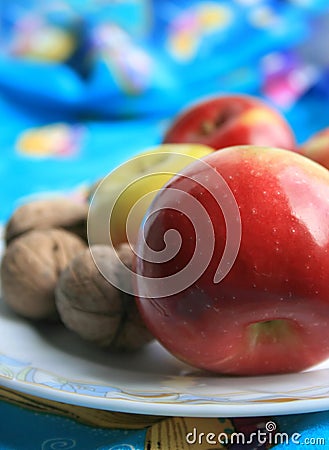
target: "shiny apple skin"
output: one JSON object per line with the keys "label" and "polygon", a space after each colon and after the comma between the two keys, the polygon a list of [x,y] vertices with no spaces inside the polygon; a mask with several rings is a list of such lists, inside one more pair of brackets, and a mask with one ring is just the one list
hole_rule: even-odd
{"label": "shiny apple skin", "polygon": [[299,152],[303,155],[309,158],[325,167],[325,168],[329,169],[329,127],[321,130],[314,134],[300,147]]}
{"label": "shiny apple skin", "polygon": [[[329,172],[321,166],[296,153],[285,150],[240,146],[217,151],[203,159],[220,173],[232,190],[240,211],[242,227],[241,245],[233,267],[225,278],[217,285],[212,280],[222,255],[226,237],[226,231],[223,215],[209,194],[194,182],[181,176],[173,179],[155,199],[152,210],[161,209],[145,222],[144,233],[147,243],[156,250],[163,248],[163,237],[166,230],[173,228],[179,231],[183,240],[181,249],[170,263],[159,264],[143,261],[144,244],[140,238],[137,249],[140,255],[136,261],[136,272],[140,275],[161,278],[171,273],[175,267],[182,269],[192,255],[195,238],[191,225],[185,217],[166,208],[176,202],[179,207],[180,191],[189,193],[205,206],[210,215],[215,230],[215,250],[209,266],[196,282],[183,291],[171,296],[161,298],[139,297],[138,292],[147,292],[147,280],[136,283],[137,303],[144,320],[150,330],[169,352],[192,366],[221,374],[244,375],[256,375],[298,372],[329,358]],[[195,163],[184,171],[185,176],[194,176],[198,171],[199,164]],[[209,177],[207,186],[217,182]],[[203,171],[204,179],[212,173]]]}
{"label": "shiny apple skin", "polygon": [[238,94],[217,96],[203,99],[178,113],[166,131],[163,139],[163,143],[201,143],[218,150],[229,146],[244,145],[270,146],[296,151],[296,142],[293,130],[280,112],[264,101],[256,97]]}

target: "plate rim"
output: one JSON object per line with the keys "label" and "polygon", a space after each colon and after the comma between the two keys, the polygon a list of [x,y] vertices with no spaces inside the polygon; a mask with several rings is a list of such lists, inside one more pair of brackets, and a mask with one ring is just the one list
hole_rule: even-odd
{"label": "plate rim", "polygon": [[[162,393],[158,392],[152,393],[159,397],[164,396],[164,401],[152,401],[152,394],[142,396],[142,393],[134,395],[123,391],[109,384],[101,383],[87,384],[85,380],[80,380],[64,377],[49,370],[22,363],[19,373],[24,372],[33,374],[37,373],[46,374],[50,380],[57,378],[76,386],[82,385],[103,388],[106,395],[92,395],[75,391],[69,391],[62,388],[46,384],[47,378],[42,382],[37,382],[33,379],[18,379],[16,375],[8,376],[0,374],[0,385],[15,391],[37,397],[72,405],[115,412],[163,416],[208,417],[208,418],[269,416],[317,412],[329,410],[329,395],[317,397],[279,399],[275,397],[267,400],[255,401],[222,401],[218,398],[211,402],[199,395],[192,399],[181,402],[174,401],[176,397],[183,393],[178,392]],[[119,391],[119,396],[108,395],[111,390],[115,392]],[[0,353],[3,358],[13,358]],[[19,360],[12,359],[19,364]],[[7,367],[2,363],[3,368]],[[184,378],[184,374],[179,377]],[[250,377],[240,377],[245,379]]]}
{"label": "plate rim", "polygon": [[70,405],[115,412],[156,416],[212,418],[276,416],[291,414],[300,414],[325,411],[329,409],[329,397],[317,399],[297,399],[292,401],[279,403],[272,401],[261,403],[245,403],[234,402],[230,404],[226,402],[188,404],[184,403],[165,403],[141,402],[124,399],[118,399],[107,397],[98,397],[83,395],[73,392],[68,392],[34,383],[28,384],[11,380],[1,377],[0,384],[4,387],[25,394],[32,395],[36,397],[59,402]]}

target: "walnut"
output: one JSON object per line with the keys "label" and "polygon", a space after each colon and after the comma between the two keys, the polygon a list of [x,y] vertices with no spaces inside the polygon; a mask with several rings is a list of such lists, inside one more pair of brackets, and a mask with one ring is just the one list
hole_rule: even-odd
{"label": "walnut", "polygon": [[24,204],[17,208],[7,223],[5,230],[5,240],[7,244],[15,238],[31,230],[36,229],[62,228],[75,234],[87,241],[87,226],[88,204],[75,202],[65,197],[55,197],[57,198],[41,199]]}
{"label": "walnut", "polygon": [[[128,244],[122,244],[117,250],[105,245],[96,245],[86,250],[75,257],[61,275],[56,290],[56,302],[58,311],[63,322],[67,328],[75,332],[82,338],[105,348],[118,351],[136,350],[153,339],[143,322],[140,316],[133,296],[123,292],[109,282],[102,274],[94,262],[94,257],[104,273],[111,274],[111,279],[123,277],[115,251],[124,264],[131,266],[133,254]],[[129,285],[131,279],[121,280]]]}
{"label": "walnut", "polygon": [[2,260],[1,269],[2,292],[3,300],[17,313],[27,318],[34,319],[49,319],[59,317],[56,308],[54,291],[60,272],[66,267],[70,260],[86,247],[85,242],[75,235],[67,231],[59,229],[50,229],[46,230],[34,230],[26,233],[12,241],[6,249]]}

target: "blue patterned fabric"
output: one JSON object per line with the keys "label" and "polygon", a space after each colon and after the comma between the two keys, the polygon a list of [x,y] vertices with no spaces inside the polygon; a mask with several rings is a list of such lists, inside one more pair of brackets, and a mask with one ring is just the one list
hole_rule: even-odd
{"label": "blue patterned fabric", "polygon": [[0,427],[0,450],[50,450],[63,449],[67,450],[71,449],[80,450],[144,450],[146,429],[138,430],[126,430],[108,429],[86,426],[69,419],[50,414],[38,413],[7,403],[0,402],[0,412],[1,416]]}
{"label": "blue patterned fabric", "polygon": [[[71,419],[65,418],[52,414],[35,412],[21,407],[4,402],[0,402],[1,419],[0,424],[0,450],[54,450],[58,449],[87,450],[148,450],[146,436],[147,428],[135,430],[128,430],[105,428],[88,426]],[[329,412],[325,412],[271,417],[233,419],[231,432],[242,433],[245,437],[245,444],[233,444],[223,447],[233,450],[261,448],[272,448],[279,450],[285,448],[298,449],[306,447],[323,450],[329,447]],[[263,434],[253,440],[250,436],[258,430],[265,431],[264,424],[272,424],[275,428],[271,436],[267,435],[266,443]],[[209,448],[219,448],[214,445],[210,445]]]}

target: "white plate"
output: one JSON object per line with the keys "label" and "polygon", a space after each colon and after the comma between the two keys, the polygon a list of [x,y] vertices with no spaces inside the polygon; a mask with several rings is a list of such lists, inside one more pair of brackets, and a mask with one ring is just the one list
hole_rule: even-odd
{"label": "white plate", "polygon": [[15,315],[0,300],[0,385],[37,396],[66,403],[107,410],[158,415],[192,416],[201,417],[230,417],[253,416],[311,412],[329,409],[329,360],[306,372],[294,374],[258,377],[227,377],[213,376],[201,373],[182,363],[169,354],[157,343],[152,343],[134,355],[116,355],[97,349],[92,345],[84,342],[59,324],[36,325]]}
{"label": "white plate", "polygon": [[16,316],[3,305],[0,306],[0,384],[15,390],[66,403],[108,410],[159,415],[167,415],[209,417],[229,417],[299,413],[329,409],[329,360],[317,368],[303,373],[261,377],[227,377],[211,376],[197,372],[180,362],[170,355],[157,343],[153,343],[135,355],[111,355],[83,342],[60,325],[48,325],[36,326]]}

